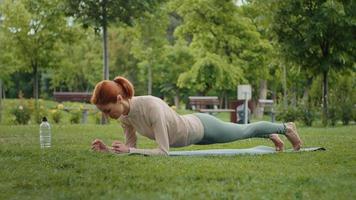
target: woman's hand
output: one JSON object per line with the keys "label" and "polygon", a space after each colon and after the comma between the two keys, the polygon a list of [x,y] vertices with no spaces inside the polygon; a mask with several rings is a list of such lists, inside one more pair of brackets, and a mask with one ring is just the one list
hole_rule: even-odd
{"label": "woman's hand", "polygon": [[105,143],[104,143],[99,139],[95,139],[92,143],[92,149],[93,151],[104,152],[109,152],[110,150]]}
{"label": "woman's hand", "polygon": [[115,153],[129,153],[129,147],[121,142],[119,141],[114,141],[112,144],[112,151]]}

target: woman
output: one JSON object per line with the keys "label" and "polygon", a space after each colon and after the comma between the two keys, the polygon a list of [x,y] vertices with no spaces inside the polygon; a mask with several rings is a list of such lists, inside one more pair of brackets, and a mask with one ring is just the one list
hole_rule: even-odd
{"label": "woman", "polygon": [[[245,125],[224,122],[208,114],[198,113],[186,115],[179,115],[160,99],[152,96],[138,96],[134,97],[134,87],[128,80],[122,77],[118,76],[113,81],[105,80],[98,83],[95,88],[90,102],[96,105],[98,109],[111,118],[117,119],[121,122],[126,140],[125,143],[118,141],[114,141],[111,148],[104,144],[101,140],[97,139],[92,142],[92,150],[103,152],[126,153],[135,153],[147,155],[168,155],[169,147],[178,147],[187,146],[193,144],[203,144],[224,143],[254,137],[269,137],[273,142],[277,151],[282,151],[284,144],[277,134],[281,134],[286,136],[288,140],[292,143],[294,150],[299,150],[301,146],[301,141],[296,130],[294,123],[281,124],[268,122],[258,122]],[[155,141],[159,146],[155,149],[140,149],[136,148],[136,131],[143,135]]]}

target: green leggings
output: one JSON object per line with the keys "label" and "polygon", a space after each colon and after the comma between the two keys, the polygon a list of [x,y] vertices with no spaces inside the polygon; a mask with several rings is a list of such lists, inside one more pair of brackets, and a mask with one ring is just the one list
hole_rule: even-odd
{"label": "green leggings", "polygon": [[204,129],[204,134],[203,139],[196,144],[203,144],[224,143],[231,142],[237,140],[255,137],[268,137],[269,134],[277,133],[278,134],[285,134],[286,126],[282,123],[273,123],[265,121],[258,122],[244,125],[226,122],[224,122],[211,115],[202,113],[194,113],[201,121],[203,125]]}

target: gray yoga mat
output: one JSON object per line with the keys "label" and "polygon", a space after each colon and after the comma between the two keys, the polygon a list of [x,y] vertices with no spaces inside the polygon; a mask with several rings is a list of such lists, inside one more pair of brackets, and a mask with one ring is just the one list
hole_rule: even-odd
{"label": "gray yoga mat", "polygon": [[[222,156],[241,155],[245,154],[252,155],[257,155],[266,154],[277,153],[273,147],[263,146],[256,146],[256,147],[244,149],[217,149],[201,150],[181,151],[171,151],[169,152],[169,156]],[[285,150],[282,152],[298,152],[315,151],[326,150],[325,148],[321,147],[309,147],[307,148],[303,148],[299,150],[301,151],[295,151],[291,149]]]}

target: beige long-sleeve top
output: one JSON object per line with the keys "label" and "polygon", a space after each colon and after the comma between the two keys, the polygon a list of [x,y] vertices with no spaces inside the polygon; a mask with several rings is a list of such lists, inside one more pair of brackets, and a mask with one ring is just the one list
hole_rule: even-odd
{"label": "beige long-sleeve top", "polygon": [[[203,137],[203,126],[199,118],[192,114],[184,115],[179,115],[162,100],[156,97],[150,96],[136,96],[129,101],[130,105],[130,112],[126,115],[122,115],[119,119],[122,125],[126,139],[126,145],[130,147],[130,153],[135,153],[147,155],[168,155],[169,147],[180,147],[189,145],[200,141]],[[136,143],[137,139],[136,135],[136,131],[142,135],[156,141],[158,147],[155,149],[142,149],[136,148]]]}

